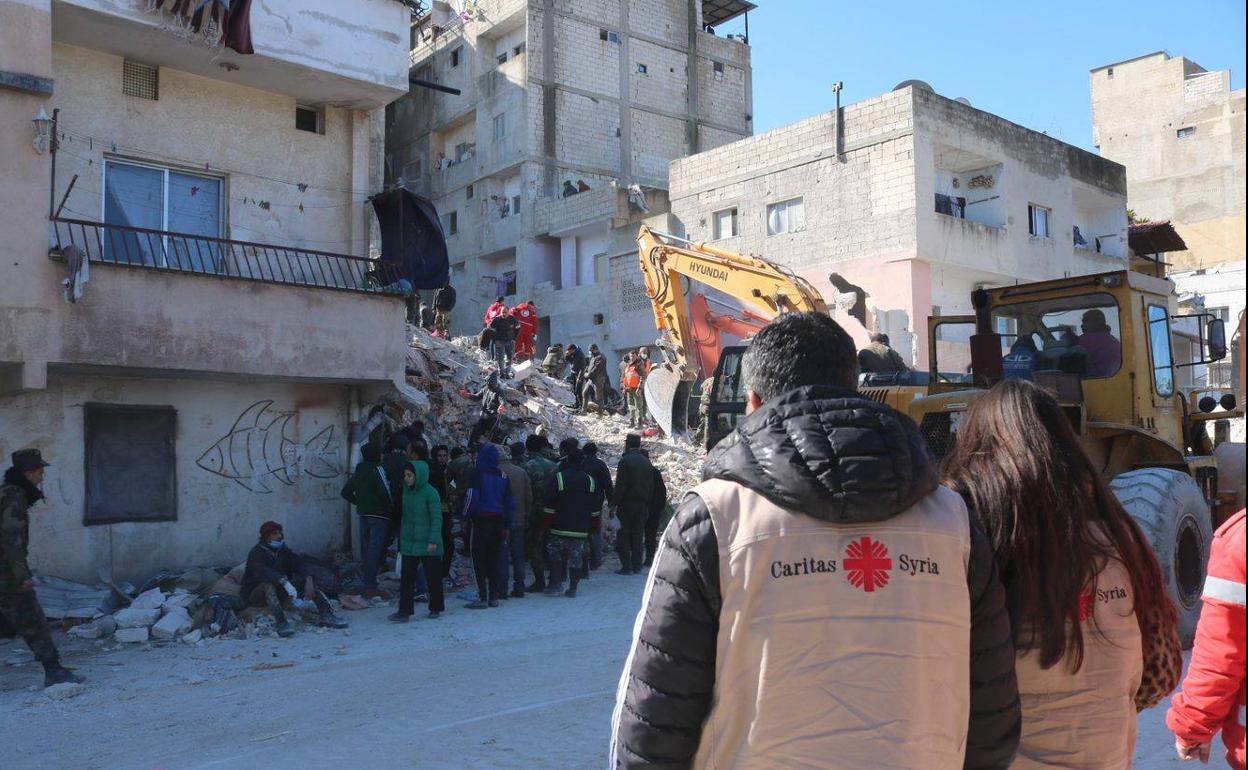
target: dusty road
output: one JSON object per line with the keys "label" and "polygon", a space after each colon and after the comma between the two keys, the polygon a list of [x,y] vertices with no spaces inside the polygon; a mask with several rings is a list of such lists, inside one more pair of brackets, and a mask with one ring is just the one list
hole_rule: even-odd
{"label": "dusty road", "polygon": [[[41,681],[37,665],[0,666],[0,767],[10,770],[29,768],[317,768],[336,767],[439,770],[595,770],[603,768],[614,692],[642,588],[641,579],[596,573],[575,600],[534,597],[509,601],[501,609],[477,612],[462,609],[462,601],[448,597],[449,612],[438,621],[418,620],[404,627],[387,624],[382,608],[349,614],[351,633],[306,631],[289,640],[225,641],[194,647],[179,644],[145,650],[130,648],[107,650],[57,635],[67,650],[67,659],[91,679],[84,695],[54,702],[34,687]],[[1142,716],[1136,768],[1178,768],[1159,708]],[[0,646],[0,661],[22,644]],[[291,667],[253,670],[257,665],[284,663]]]}

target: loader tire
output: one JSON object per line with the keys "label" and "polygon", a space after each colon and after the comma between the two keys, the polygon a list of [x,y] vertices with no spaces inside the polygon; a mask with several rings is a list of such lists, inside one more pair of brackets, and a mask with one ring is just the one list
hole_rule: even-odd
{"label": "loader tire", "polygon": [[1178,613],[1178,630],[1184,649],[1191,648],[1201,608],[1201,599],[1212,538],[1212,524],[1208,505],[1200,488],[1190,475],[1173,469],[1147,468],[1123,473],[1112,480],[1111,488],[1123,506],[1140,527],[1158,559],[1165,584]]}

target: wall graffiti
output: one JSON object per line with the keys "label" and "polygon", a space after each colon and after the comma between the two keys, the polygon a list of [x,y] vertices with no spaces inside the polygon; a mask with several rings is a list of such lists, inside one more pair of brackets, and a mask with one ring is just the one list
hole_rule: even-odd
{"label": "wall graffiti", "polygon": [[297,413],[272,409],[273,400],[255,402],[241,413],[227,434],[202,454],[195,464],[208,472],[232,480],[249,491],[264,494],[272,493],[275,488],[274,481],[290,487],[301,477],[331,479],[343,474],[340,464],[341,446],[335,438],[335,426],[327,426],[306,442],[293,441],[287,434],[289,424]]}

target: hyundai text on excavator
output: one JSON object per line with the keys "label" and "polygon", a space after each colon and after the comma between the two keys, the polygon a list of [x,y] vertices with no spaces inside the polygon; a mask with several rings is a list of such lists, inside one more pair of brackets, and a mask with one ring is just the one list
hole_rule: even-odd
{"label": "hyundai text on excavator", "polygon": [[[912,402],[908,409],[938,460],[944,457],[956,441],[959,423],[969,408],[993,384],[1008,376],[1029,378],[1056,396],[1080,436],[1081,444],[1150,541],[1180,615],[1180,634],[1189,645],[1194,634],[1215,518],[1234,512],[1233,499],[1219,501],[1219,467],[1205,430],[1205,421],[1229,416],[1188,402],[1176,386],[1177,369],[1224,359],[1227,349],[1224,322],[1207,314],[1177,315],[1177,295],[1171,281],[1131,269],[974,291],[971,298],[974,315],[929,318],[929,357],[930,395]],[[1180,363],[1174,359],[1180,322],[1196,334],[1201,360]],[[970,371],[972,382],[950,382],[941,370]],[[1237,480],[1242,500],[1243,477]]]}
{"label": "hyundai text on excavator", "polygon": [[[645,380],[646,408],[667,435],[687,436],[689,392],[700,371],[712,378],[706,442],[708,449],[729,432],[745,412],[745,396],[740,364],[749,339],[739,345],[722,346],[720,333],[748,339],[780,313],[795,311],[829,312],[824,298],[809,282],[782,266],[755,255],[744,255],[704,243],[697,243],[641,226],[637,237],[640,265],[660,336],[656,343],[664,355]],[[902,410],[913,399],[926,393],[925,373],[919,372],[877,383],[863,392]],[[742,303],[741,316],[713,313],[704,295],[691,295],[683,280],[693,279]]]}

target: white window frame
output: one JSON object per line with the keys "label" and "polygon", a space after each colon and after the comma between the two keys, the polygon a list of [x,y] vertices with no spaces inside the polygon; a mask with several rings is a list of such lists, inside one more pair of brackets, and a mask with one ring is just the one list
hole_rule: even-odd
{"label": "white window frame", "polygon": [[492,136],[495,143],[505,140],[506,136],[506,113],[502,112],[494,116],[492,120]]}
{"label": "white window frame", "polygon": [[[216,236],[206,236],[222,239],[228,239],[228,179],[225,175],[208,173],[192,169],[117,156],[105,155],[101,165],[99,222],[107,226],[106,216],[107,200],[107,173],[110,165],[127,165],[147,168],[162,171],[161,210],[161,232],[169,232],[168,222],[169,210],[169,173],[173,172],[189,176],[195,176],[218,181],[220,185],[220,193],[218,199],[218,220],[220,224]],[[158,267],[168,267],[167,262],[164,258],[168,251],[167,236],[162,236],[162,247]]]}
{"label": "white window frame", "polygon": [[[712,213],[712,239],[717,241],[739,236],[740,234],[740,225],[739,210],[737,206],[733,206],[717,210]],[[726,235],[721,228],[721,221],[720,217],[725,214],[729,215],[729,231]]]}
{"label": "white window frame", "polygon": [[[1028,214],[1029,236],[1037,238],[1050,238],[1052,233],[1052,208],[1029,202],[1028,207]],[[1039,232],[1037,213],[1043,212],[1043,232]]]}
{"label": "white window frame", "polygon": [[315,129],[311,132],[297,127],[297,120],[295,128],[302,133],[311,133],[321,135],[325,135],[325,110],[321,107],[306,104],[296,103],[296,117],[300,110],[311,112],[315,114]]}
{"label": "white window frame", "polygon": [[[766,209],[766,228],[768,236],[799,232],[805,229],[804,204],[804,196],[798,196],[769,204]],[[778,214],[779,224],[774,227],[772,222],[773,214]],[[794,208],[800,212],[795,223],[793,212]]]}

